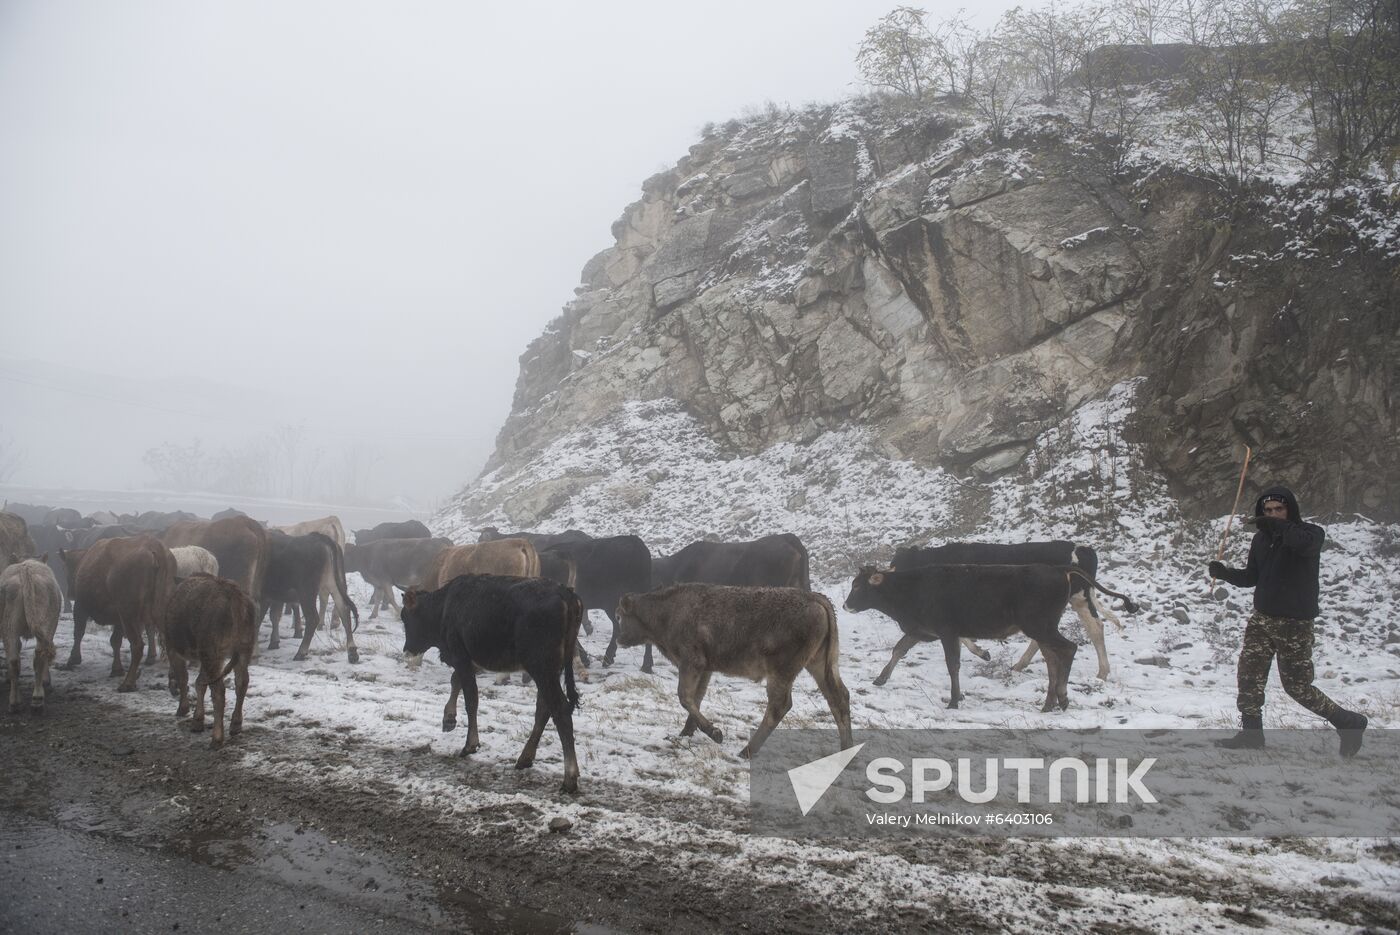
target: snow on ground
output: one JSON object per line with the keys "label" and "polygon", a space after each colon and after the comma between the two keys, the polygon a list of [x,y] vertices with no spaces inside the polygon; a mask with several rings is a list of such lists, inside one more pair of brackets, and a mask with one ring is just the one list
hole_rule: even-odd
{"label": "snow on ground", "polygon": [[[963,659],[963,707],[947,710],[948,680],[940,648],[931,643],[912,650],[884,688],[872,685],[899,633],[882,614],[838,611],[844,672],[856,727],[1224,727],[1234,722],[1234,660],[1249,605],[1247,591],[1209,591],[1202,568],[1214,554],[1219,525],[1187,522],[1120,433],[1136,386],[1125,384],[1085,406],[1038,444],[1021,473],[985,489],[975,535],[1002,541],[1068,536],[1095,543],[1102,556],[1100,579],[1144,604],[1107,638],[1113,670],[1106,682],[1095,679],[1092,649],[1081,648],[1071,680],[1071,707],[1065,713],[1039,713],[1046,670],[1039,660],[1021,674],[1009,670],[1025,643],[987,644],[992,660]],[[762,686],[717,675],[704,704],[726,741],[675,737],[685,718],[676,700],[676,670],[661,660],[652,676],[639,673],[640,649],[623,649],[612,669],[594,668],[576,719],[584,798],[575,802],[553,795],[562,767],[556,736],[549,730],[530,782],[511,769],[531,725],[534,689],[481,679],[482,749],[460,767],[461,782],[396,773],[377,776],[434,809],[522,822],[511,806],[527,801],[585,823],[587,847],[653,848],[696,871],[795,884],[816,900],[840,898],[875,913],[894,905],[918,908],[952,885],[982,895],[1003,926],[1037,928],[1052,887],[1019,878],[1014,865],[959,874],[869,845],[812,845],[748,836],[739,817],[747,798],[747,764],[736,755],[766,703]],[[678,407],[664,402],[631,405],[610,423],[567,436],[520,474],[486,476],[479,485],[526,484],[575,471],[604,476],[561,507],[543,531],[576,525],[602,535],[634,529],[663,553],[710,531],[734,537],[782,529],[796,531],[810,544],[822,590],[840,609],[854,565],[908,539],[936,540],[952,527],[960,482],[941,473],[880,457],[858,429],[830,434],[807,447],[779,446],[753,458],[725,458]],[[389,615],[370,622],[367,611],[356,638],[363,662],[348,665],[339,636],[323,629],[305,663],[292,662],[293,643],[260,655],[253,668],[248,721],[273,728],[292,745],[330,734],[353,735],[361,745],[446,759],[457,753],[466,733],[439,730],[450,673],[431,654],[416,670],[404,663],[401,625]],[[1317,668],[1320,688],[1384,726],[1400,726],[1400,637],[1393,628],[1400,591],[1394,556],[1400,530],[1355,518],[1328,524]],[[1120,861],[1183,868],[1205,879],[1247,880],[1288,890],[1343,885],[1386,900],[1400,894],[1400,867],[1372,842],[1353,840],[1081,840],[1017,842],[1017,853],[1053,854],[1087,863],[1106,855]],[[1079,925],[1125,913],[1138,924],[1172,930],[1183,917],[1235,929],[1207,900],[1126,891],[1108,877],[1099,885],[1072,886],[1074,910],[1055,903],[1060,921]],[[590,784],[679,798],[713,810],[714,822],[685,821],[588,800]],[[244,765],[315,784],[370,768],[249,750]],[[58,691],[73,680],[107,691],[108,632],[93,628],[85,640],[85,666],[54,675]],[[804,676],[796,685],[788,727],[829,726],[826,704]],[[141,683],[155,689],[111,698],[168,719],[175,705],[163,691],[163,665]],[[1317,727],[1319,722],[1287,700],[1273,675],[1267,725]],[[457,541],[474,541],[476,528],[505,516],[467,517],[440,518]],[[605,616],[595,611],[587,651],[600,659],[611,629]],[[1322,930],[1322,923],[1264,915],[1268,925],[1299,931]],[[1236,532],[1228,555],[1242,562],[1248,534]],[[368,588],[351,575],[355,601],[368,608]],[[66,618],[58,634],[61,660],[73,633]],[[1063,630],[1083,643],[1077,619],[1067,611]],[[1073,510],[1058,498],[1073,488],[1079,501]]]}

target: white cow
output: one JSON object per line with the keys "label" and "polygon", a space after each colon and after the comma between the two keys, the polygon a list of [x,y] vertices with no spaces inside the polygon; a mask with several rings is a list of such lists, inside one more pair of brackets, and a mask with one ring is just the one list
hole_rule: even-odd
{"label": "white cow", "polygon": [[172,547],[171,551],[175,558],[177,567],[176,577],[180,579],[186,578],[196,573],[204,573],[217,576],[219,567],[217,558],[208,550],[199,546]]}
{"label": "white cow", "polygon": [[27,638],[35,640],[33,663],[34,673],[34,687],[29,709],[36,714],[44,710],[44,684],[55,655],[54,639],[62,603],[62,596],[53,573],[44,558],[16,562],[0,571],[0,633],[8,662],[9,692],[9,710],[12,714],[20,711],[19,692],[22,640]]}

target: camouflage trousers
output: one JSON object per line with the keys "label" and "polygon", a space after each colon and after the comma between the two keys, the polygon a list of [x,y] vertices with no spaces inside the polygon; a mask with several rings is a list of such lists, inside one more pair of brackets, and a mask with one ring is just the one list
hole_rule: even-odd
{"label": "camouflage trousers", "polygon": [[1312,656],[1314,641],[1313,620],[1270,616],[1256,611],[1248,621],[1238,665],[1238,687],[1237,708],[1242,715],[1261,715],[1265,699],[1265,689],[1273,659],[1277,656],[1281,683],[1286,693],[1302,706],[1330,721],[1343,709],[1313,684],[1314,668]]}

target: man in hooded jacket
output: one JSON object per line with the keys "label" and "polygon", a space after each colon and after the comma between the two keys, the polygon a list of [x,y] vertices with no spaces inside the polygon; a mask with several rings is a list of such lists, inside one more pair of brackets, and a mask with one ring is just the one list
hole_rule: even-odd
{"label": "man in hooded jacket", "polygon": [[1287,694],[1301,705],[1329,721],[1341,734],[1341,756],[1350,757],[1360,748],[1367,717],[1342,708],[1313,684],[1313,623],[1318,614],[1319,560],[1325,533],[1321,527],[1303,522],[1294,493],[1279,485],[1265,490],[1256,501],[1255,515],[1244,520],[1256,527],[1246,566],[1242,570],[1211,561],[1210,575],[1237,587],[1254,587],[1254,612],[1247,623],[1238,668],[1238,708],[1243,729],[1232,738],[1215,742],[1228,749],[1263,748],[1262,714],[1267,680],[1274,659],[1277,655],[1281,682]]}

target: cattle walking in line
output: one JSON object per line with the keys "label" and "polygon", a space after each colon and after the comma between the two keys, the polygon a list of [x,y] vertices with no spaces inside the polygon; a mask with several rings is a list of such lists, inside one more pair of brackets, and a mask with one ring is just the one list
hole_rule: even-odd
{"label": "cattle walking in line", "polygon": [[1129,612],[1137,610],[1131,599],[1099,585],[1078,566],[1022,565],[932,565],[905,571],[879,570],[870,565],[860,568],[844,606],[851,611],[877,610],[894,619],[904,634],[874,684],[883,686],[901,657],[916,643],[934,638],[942,642],[951,684],[949,708],[957,708],[962,697],[959,684],[960,653],[959,641],[962,637],[1001,639],[1020,631],[1039,643],[1046,659],[1050,679],[1042,712],[1068,707],[1067,682],[1077,646],[1058,631],[1060,617],[1068,601],[1076,576],[1101,592],[1120,598]]}
{"label": "cattle walking in line", "polygon": [[697,727],[718,743],[723,735],[700,711],[712,672],[766,681],[768,703],[762,720],[739,755],[747,758],[757,751],[791,707],[791,688],[796,676],[804,669],[813,676],[835,719],[843,750],[853,745],[848,692],[839,675],[839,634],[834,609],[823,595],[796,588],[765,588],[696,584],[680,584],[647,593],[624,595],[617,610],[619,643],[627,647],[650,641],[679,668],[678,697],[688,716],[680,735],[689,737]]}
{"label": "cattle walking in line", "polygon": [[769,534],[754,541],[733,543],[701,541],[691,543],[670,557],[656,559],[653,564],[653,587],[683,583],[704,583],[735,586],[786,587],[811,590],[808,551],[796,534]]}
{"label": "cattle walking in line", "polygon": [[540,566],[538,552],[526,539],[512,538],[471,545],[455,546],[442,551],[424,574],[423,590],[433,590],[447,583],[460,574],[491,574],[524,577],[540,577]]}
{"label": "cattle walking in line", "polygon": [[[589,610],[602,610],[612,623],[612,635],[603,659],[605,665],[612,665],[617,649],[617,623],[616,609],[623,595],[648,591],[652,588],[652,559],[649,549],[641,539],[633,534],[601,538],[577,539],[548,546],[540,555],[550,554],[572,560],[576,568],[576,590],[585,607],[585,621]],[[650,673],[653,668],[652,648],[649,643],[645,648],[641,671]]]}
{"label": "cattle walking in line", "polygon": [[434,591],[403,591],[404,653],[419,657],[430,648],[437,648],[443,661],[453,669],[451,694],[443,716],[443,731],[456,728],[457,695],[465,693],[469,732],[459,756],[469,756],[479,748],[475,667],[500,672],[526,671],[535,681],[537,694],[534,727],[515,765],[518,770],[532,766],[545,725],[552,719],[559,736],[564,758],[563,792],[577,793],[579,772],[574,746],[572,714],[579,702],[571,662],[584,610],[578,596],[563,586],[545,579],[483,574],[463,574]]}
{"label": "cattle walking in line", "polygon": [[44,690],[50,668],[56,657],[54,642],[62,601],[58,586],[45,555],[38,559],[23,559],[11,554],[11,563],[0,572],[0,632],[8,665],[9,691],[9,713],[14,714],[20,711],[20,679],[22,644],[23,639],[34,639],[33,668],[34,685],[29,706],[30,713],[43,714],[45,699]]}
{"label": "cattle walking in line", "polygon": [[369,619],[378,617],[382,597],[384,602],[398,612],[399,606],[393,594],[393,587],[403,588],[421,585],[433,568],[433,564],[439,553],[453,546],[452,540],[445,538],[408,538],[404,539],[377,539],[365,544],[349,544],[344,547],[345,571],[358,573],[374,588]]}
{"label": "cattle walking in line", "polygon": [[209,690],[213,716],[212,747],[217,748],[224,744],[225,678],[234,673],[235,703],[229,723],[229,734],[239,734],[242,728],[243,707],[249,684],[249,665],[255,650],[258,626],[257,607],[235,582],[203,573],[195,573],[180,583],[173,592],[163,625],[170,666],[168,685],[172,696],[180,699],[176,716],[182,717],[189,713],[188,664],[193,660],[200,666],[195,688],[195,703],[191,730],[198,733],[204,729],[204,697]]}
{"label": "cattle walking in line", "polygon": [[359,659],[353,633],[358,624],[358,610],[347,594],[343,555],[339,546],[326,535],[315,532],[299,536],[289,536],[277,530],[267,532],[268,561],[261,594],[258,619],[270,614],[272,627],[267,649],[276,650],[280,644],[280,621],[284,604],[300,605],[305,616],[306,624],[299,648],[293,658],[297,661],[305,660],[319,621],[316,604],[323,591],[329,590],[336,598],[336,613],[345,631],[348,662],[357,663]]}
{"label": "cattle walking in line", "polygon": [[176,558],[177,579],[185,579],[197,573],[218,576],[219,570],[217,558],[209,551],[199,546],[178,546],[171,549],[172,555]]}
{"label": "cattle walking in line", "polygon": [[149,641],[145,662],[154,664],[158,655],[158,633],[175,585],[176,569],[175,560],[169,549],[153,536],[103,539],[84,551],[64,553],[73,583],[74,643],[65,670],[81,665],[81,643],[89,620],[113,629],[111,643],[113,651],[112,677],[123,675],[120,648],[124,637],[131,646],[131,662],[117,691],[128,692],[136,689],[142,657],[144,633]]}
{"label": "cattle walking in line", "polygon": [[354,530],[355,544],[362,546],[383,539],[407,539],[432,538],[432,532],[419,520],[409,520],[401,522],[383,522],[370,529]]}
{"label": "cattle walking in line", "polygon": [[[1079,566],[1092,581],[1097,577],[1098,559],[1095,549],[1063,540],[1011,544],[955,542],[936,547],[906,547],[897,549],[891,562],[892,569],[901,571],[931,565],[1013,565],[1036,564]],[[1076,578],[1071,591],[1070,604],[1080,619],[1098,657],[1098,679],[1107,679],[1110,669],[1100,609],[1093,599],[1093,590],[1087,582]],[[1023,671],[1033,659],[1040,647],[1033,640],[1013,667],[1013,671]],[[965,638],[962,644],[982,659],[989,659],[991,655]],[[1103,606],[1103,612],[1121,632],[1124,625],[1108,606]]]}
{"label": "cattle walking in line", "polygon": [[161,534],[161,541],[169,547],[197,545],[204,548],[214,555],[218,563],[220,576],[236,582],[255,602],[260,599],[268,558],[268,533],[260,524],[248,517],[241,516],[209,521],[176,522]]}
{"label": "cattle walking in line", "polygon": [[0,558],[14,556],[21,560],[31,558],[37,555],[35,544],[28,532],[28,523],[16,513],[0,512]]}

